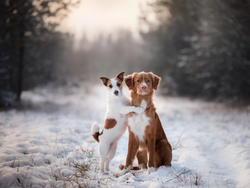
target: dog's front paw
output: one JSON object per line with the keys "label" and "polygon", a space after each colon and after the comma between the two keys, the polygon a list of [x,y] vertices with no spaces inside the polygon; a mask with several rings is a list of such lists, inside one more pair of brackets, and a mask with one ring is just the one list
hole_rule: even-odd
{"label": "dog's front paw", "polygon": [[148,167],[148,173],[150,174],[157,171],[155,169],[154,167],[150,167],[149,169]]}
{"label": "dog's front paw", "polygon": [[142,163],[138,165],[140,169],[147,169],[147,165],[144,163]]}
{"label": "dog's front paw", "polygon": [[143,114],[145,110],[145,109],[140,107],[136,107],[136,111],[135,112],[139,114]]}

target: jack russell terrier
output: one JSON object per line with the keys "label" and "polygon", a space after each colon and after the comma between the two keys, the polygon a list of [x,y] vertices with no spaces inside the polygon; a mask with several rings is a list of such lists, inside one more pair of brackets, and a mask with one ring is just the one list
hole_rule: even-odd
{"label": "jack russell terrier", "polygon": [[100,168],[101,172],[104,172],[104,163],[105,165],[105,170],[109,172],[109,164],[115,155],[118,141],[125,132],[127,127],[127,114],[133,112],[140,114],[144,113],[145,108],[137,107],[128,105],[130,102],[128,98],[124,96],[122,91],[123,87],[122,85],[124,78],[124,72],[120,72],[116,77],[111,79],[104,77],[100,77],[103,83],[107,88],[108,92],[107,93],[107,109],[105,117],[105,121],[104,128],[100,134],[99,130],[99,126],[95,122],[91,128],[91,133],[96,141],[99,142],[98,150],[100,161]]}

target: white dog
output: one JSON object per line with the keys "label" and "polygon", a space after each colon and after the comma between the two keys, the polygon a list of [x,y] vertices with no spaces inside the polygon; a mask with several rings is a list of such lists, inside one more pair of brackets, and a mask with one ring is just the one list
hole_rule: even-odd
{"label": "white dog", "polygon": [[103,131],[99,134],[99,126],[95,122],[91,128],[91,133],[96,141],[99,142],[98,152],[100,159],[100,166],[101,172],[104,172],[104,162],[105,164],[105,170],[109,172],[109,164],[115,155],[117,147],[117,143],[126,130],[127,126],[127,114],[133,112],[141,114],[146,110],[140,107],[129,106],[129,99],[125,97],[122,91],[123,86],[122,85],[124,77],[124,72],[120,72],[115,78],[111,79],[104,77],[100,78],[105,86],[106,86],[108,90],[107,99],[107,111],[105,117],[105,122]]}

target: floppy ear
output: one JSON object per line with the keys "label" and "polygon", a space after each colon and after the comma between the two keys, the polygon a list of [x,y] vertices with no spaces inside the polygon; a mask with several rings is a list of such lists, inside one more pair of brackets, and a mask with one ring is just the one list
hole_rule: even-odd
{"label": "floppy ear", "polygon": [[133,78],[134,80],[134,73],[133,75],[129,75],[126,77],[125,78],[125,83],[129,89],[130,90],[134,87],[134,83]]}
{"label": "floppy ear", "polygon": [[122,82],[124,79],[124,72],[121,72],[115,77],[121,80]]}
{"label": "floppy ear", "polygon": [[159,85],[160,85],[161,77],[158,76],[152,73],[151,73],[153,77],[153,81],[152,85],[155,90],[157,90]]}
{"label": "floppy ear", "polygon": [[104,77],[100,77],[100,78],[105,86],[107,86],[107,85],[109,78]]}

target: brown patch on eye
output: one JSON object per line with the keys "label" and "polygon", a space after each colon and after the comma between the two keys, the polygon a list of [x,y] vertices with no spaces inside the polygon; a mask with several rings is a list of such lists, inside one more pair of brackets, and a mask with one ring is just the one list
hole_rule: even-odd
{"label": "brown patch on eye", "polygon": [[115,126],[117,123],[118,122],[114,119],[107,119],[105,120],[104,129],[110,129],[114,127],[115,127]]}
{"label": "brown patch on eye", "polygon": [[[107,83],[107,85],[108,89],[112,89],[113,86],[111,83],[111,82],[110,78]],[[110,87],[111,85],[112,87]]]}
{"label": "brown patch on eye", "polygon": [[[124,82],[119,79],[116,79],[117,83],[116,84],[120,89],[121,91],[123,87],[122,82]],[[121,84],[120,85],[120,86],[117,85]]]}

